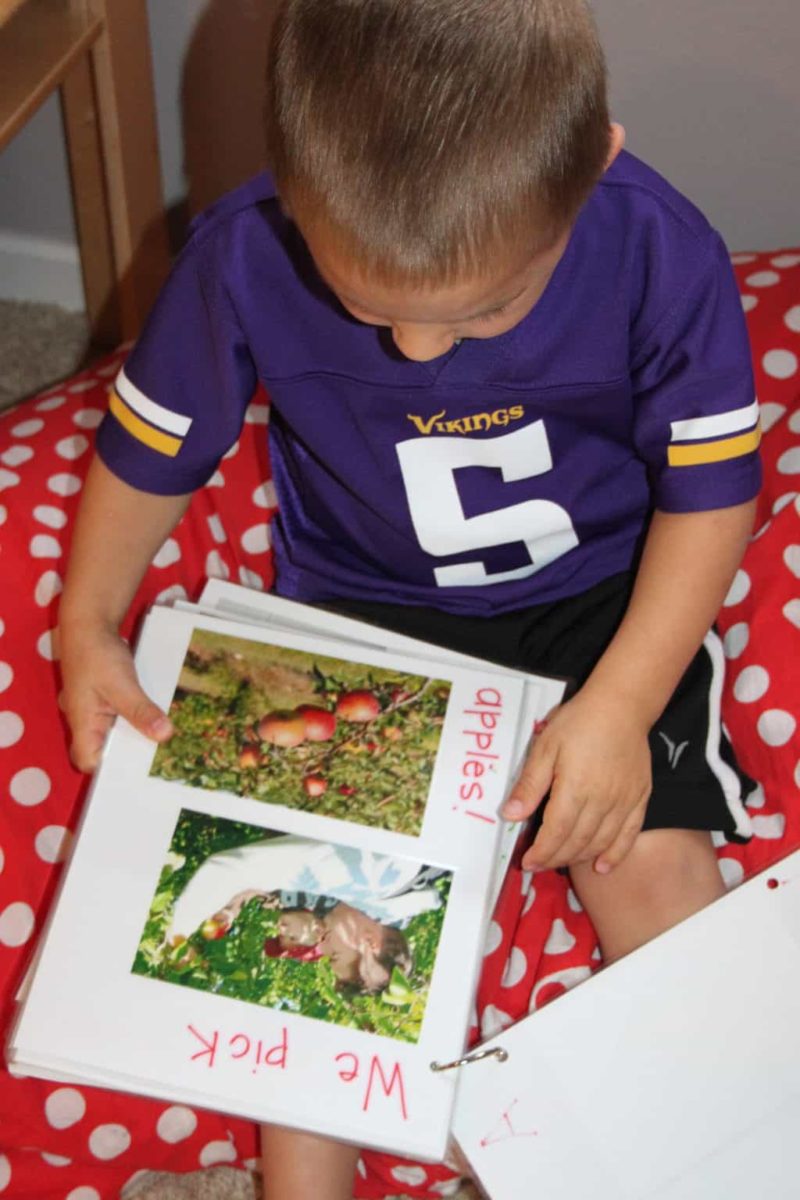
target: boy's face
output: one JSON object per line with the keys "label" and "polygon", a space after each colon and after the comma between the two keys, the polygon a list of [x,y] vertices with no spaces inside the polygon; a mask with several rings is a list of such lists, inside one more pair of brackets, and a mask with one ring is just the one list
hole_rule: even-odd
{"label": "boy's face", "polygon": [[[334,231],[320,222],[304,223],[301,212],[295,215],[320,274],[348,312],[364,323],[392,329],[393,340],[404,356],[415,361],[429,361],[446,353],[459,340],[492,338],[508,331],[524,319],[540,299],[568,244],[572,226],[566,225],[549,246],[530,255],[512,249],[507,258],[494,264],[491,271],[477,278],[429,288],[385,284],[364,275],[353,261],[339,250]],[[617,123],[611,123],[607,170],[624,146],[626,130]]]}
{"label": "boy's face", "polygon": [[320,225],[304,235],[321,276],[348,312],[361,322],[391,329],[394,342],[405,357],[420,362],[432,360],[444,354],[463,338],[483,339],[495,337],[514,327],[530,312],[542,295],[567,245],[571,229],[566,227],[549,247],[521,260],[512,258],[481,277],[423,289],[406,284],[386,284],[363,275],[354,264],[337,249],[335,238]]}

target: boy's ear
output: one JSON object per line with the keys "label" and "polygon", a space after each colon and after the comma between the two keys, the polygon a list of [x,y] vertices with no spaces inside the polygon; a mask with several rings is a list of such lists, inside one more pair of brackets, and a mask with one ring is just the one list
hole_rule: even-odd
{"label": "boy's ear", "polygon": [[612,164],[624,146],[626,137],[626,133],[624,127],[620,124],[616,122],[612,122],[610,126],[610,146],[604,169],[607,170]]}

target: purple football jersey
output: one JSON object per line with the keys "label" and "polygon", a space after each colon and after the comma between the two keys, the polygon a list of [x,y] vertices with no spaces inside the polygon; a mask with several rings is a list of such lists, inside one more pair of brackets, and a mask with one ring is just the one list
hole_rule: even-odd
{"label": "purple football jersey", "polygon": [[200,218],[119,378],[98,438],[98,449],[109,469],[136,488],[165,495],[188,492],[204,484],[236,437],[258,380],[271,398],[269,437],[279,512],[273,531],[278,590],[309,602],[346,598],[429,605],[460,613],[486,615],[573,595],[632,565],[650,511],[686,512],[733,506],[754,497],[760,485],[758,416],[741,305],[725,246],[700,213],[649,167],[623,152],[597,185],[577,218],[569,243],[539,302],[514,329],[488,340],[471,339],[429,364],[407,360],[393,347],[389,331],[362,324],[347,313],[319,276],[298,231],[281,211],[271,178],[264,174],[228,196]]}

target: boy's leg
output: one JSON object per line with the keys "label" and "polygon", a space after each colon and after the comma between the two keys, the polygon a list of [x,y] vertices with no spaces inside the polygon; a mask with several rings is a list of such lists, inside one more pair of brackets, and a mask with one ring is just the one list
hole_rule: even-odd
{"label": "boy's leg", "polygon": [[710,835],[704,831],[662,827],[641,833],[627,857],[608,875],[597,874],[590,862],[572,865],[570,875],[574,890],[595,927],[606,963],[618,959],[701,909],[726,892]]}
{"label": "boy's leg", "polygon": [[356,1147],[319,1136],[272,1125],[263,1125],[261,1131],[263,1186],[263,1200],[352,1200],[356,1167],[359,1151]]}

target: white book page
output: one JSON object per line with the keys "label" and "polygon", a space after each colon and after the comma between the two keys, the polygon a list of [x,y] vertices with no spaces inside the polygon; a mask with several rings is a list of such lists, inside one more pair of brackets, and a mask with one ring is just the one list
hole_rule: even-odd
{"label": "white book page", "polygon": [[[217,579],[208,579],[199,600],[200,606],[243,619],[247,618],[273,626],[282,625],[315,634],[342,638],[354,644],[362,643],[424,654],[428,658],[484,666],[489,665],[485,659],[461,653],[361,620],[287,599],[272,592],[261,592]],[[524,676],[525,672],[519,672],[498,664],[492,664],[492,669],[498,673]]]}
{"label": "white book page", "polygon": [[534,1194],[560,1200],[591,1195],[634,1200],[750,1200],[752,1196],[795,1197],[800,1173],[800,1036],[798,1032],[798,997],[800,993],[800,853],[796,853],[675,928],[484,1044],[501,1047],[510,1055],[505,1063],[490,1058],[461,1069],[453,1133],[492,1200],[526,1200]]}
{"label": "white book page", "polygon": [[[500,825],[496,817],[513,765],[524,684],[512,676],[402,656],[402,670],[448,681],[448,698],[424,816],[416,835],[329,817],[231,792],[214,791],[151,775],[154,745],[121,721],[113,731],[83,819],[82,828],[12,1044],[11,1056],[18,1069],[91,1081],[315,1130],[338,1138],[435,1159],[444,1152],[455,1080],[430,1073],[429,1064],[461,1053],[480,957],[481,939]],[[418,1041],[411,1042],[167,982],[131,972],[181,811],[239,822],[313,846],[343,846],[380,859],[438,868],[453,876]],[[159,609],[147,619],[136,663],[144,687],[158,703],[168,706],[194,630],[369,664],[378,670],[396,668],[399,658],[375,647],[352,647],[295,632],[276,635],[228,621]],[[482,753],[492,768],[481,776],[481,796],[463,797],[464,763],[477,761]],[[491,731],[490,748],[478,749],[475,733]],[[209,917],[220,907],[209,891]],[[484,711],[498,718],[482,723]]]}

